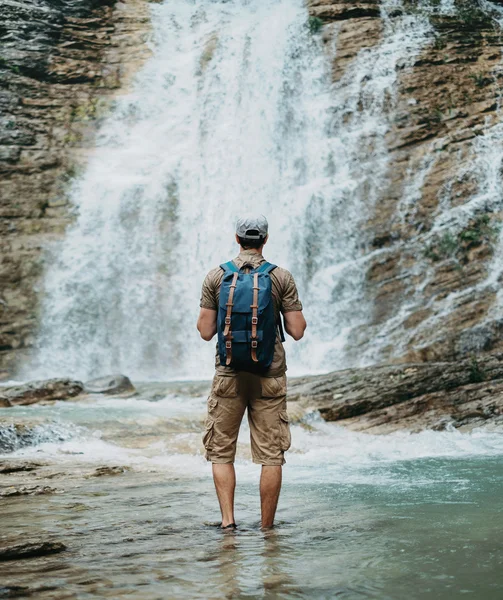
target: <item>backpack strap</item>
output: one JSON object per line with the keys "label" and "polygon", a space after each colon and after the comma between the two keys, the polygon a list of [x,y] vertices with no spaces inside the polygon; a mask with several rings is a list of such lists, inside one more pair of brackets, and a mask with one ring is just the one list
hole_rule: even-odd
{"label": "backpack strap", "polygon": [[272,264],[266,261],[260,265],[256,270],[256,272],[261,273],[269,273],[276,268],[277,268],[277,265]]}
{"label": "backpack strap", "polygon": [[281,312],[278,317],[278,328],[281,342],[283,343],[286,341],[285,339],[283,323]]}
{"label": "backpack strap", "polygon": [[257,270],[253,275],[253,302],[251,306],[252,310],[252,317],[251,324],[252,322],[251,335],[251,357],[254,362],[258,362],[257,353],[258,342],[257,337],[258,311],[258,292],[259,294],[258,275],[259,271]]}
{"label": "backpack strap", "polygon": [[227,262],[220,265],[220,269],[221,268],[226,272],[232,272],[236,273],[240,271],[232,260]]}
{"label": "backpack strap", "polygon": [[226,351],[226,364],[227,366],[231,363],[232,359],[232,342],[231,323],[231,319],[234,295],[235,290],[237,283],[238,273],[235,269],[232,282],[229,289],[229,293],[228,300],[226,304],[227,310],[225,320],[225,326],[223,334],[224,335]]}

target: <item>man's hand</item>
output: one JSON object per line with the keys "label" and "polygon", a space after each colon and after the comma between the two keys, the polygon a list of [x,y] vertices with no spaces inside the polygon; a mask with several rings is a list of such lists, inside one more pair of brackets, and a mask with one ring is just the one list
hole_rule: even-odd
{"label": "man's hand", "polygon": [[205,308],[201,308],[199,316],[197,323],[197,328],[202,338],[207,341],[210,341],[217,332],[217,311],[210,309]]}
{"label": "man's hand", "polygon": [[304,317],[302,311],[290,311],[283,314],[285,327],[286,332],[296,341],[300,340],[303,336],[307,325]]}

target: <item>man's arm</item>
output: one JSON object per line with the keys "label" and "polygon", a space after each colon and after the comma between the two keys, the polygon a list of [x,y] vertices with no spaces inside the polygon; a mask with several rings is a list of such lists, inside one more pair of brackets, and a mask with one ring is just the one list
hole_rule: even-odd
{"label": "man's arm", "polygon": [[297,341],[301,339],[307,326],[306,321],[301,310],[299,311],[290,311],[283,314],[284,320],[285,330],[293,339]]}
{"label": "man's arm", "polygon": [[210,341],[217,332],[217,311],[212,309],[205,308],[201,308],[199,316],[197,323],[197,328],[202,338],[207,341]]}

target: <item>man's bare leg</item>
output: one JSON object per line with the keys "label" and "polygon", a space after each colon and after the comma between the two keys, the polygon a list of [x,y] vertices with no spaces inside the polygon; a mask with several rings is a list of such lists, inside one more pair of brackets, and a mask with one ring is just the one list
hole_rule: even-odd
{"label": "man's bare leg", "polygon": [[236,482],[235,472],[233,464],[213,464],[212,467],[214,483],[222,515],[222,527],[235,523],[234,518],[234,494]]}
{"label": "man's bare leg", "polygon": [[269,528],[273,526],[276,510],[280,493],[282,480],[282,466],[269,466],[263,465],[262,468],[260,483],[261,509],[261,528]]}

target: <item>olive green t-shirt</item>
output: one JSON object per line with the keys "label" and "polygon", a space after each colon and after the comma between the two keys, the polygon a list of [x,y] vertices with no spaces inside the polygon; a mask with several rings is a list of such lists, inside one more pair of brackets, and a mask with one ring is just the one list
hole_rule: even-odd
{"label": "olive green t-shirt", "polygon": [[[278,266],[270,274],[274,309],[276,318],[282,313],[302,310],[302,304],[299,299],[296,284],[290,272]],[[200,307],[218,311],[219,303],[220,286],[225,272],[218,266],[206,275],[202,287]],[[287,369],[286,364],[285,352],[278,332],[276,338],[273,361],[266,375],[277,377],[283,375]],[[248,266],[254,268],[265,262],[265,258],[260,254],[251,250],[243,250],[233,261],[240,268]],[[217,373],[235,372],[232,368],[220,364],[217,344],[215,363]]]}

